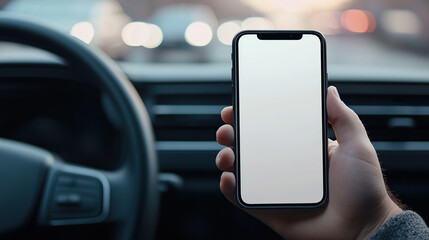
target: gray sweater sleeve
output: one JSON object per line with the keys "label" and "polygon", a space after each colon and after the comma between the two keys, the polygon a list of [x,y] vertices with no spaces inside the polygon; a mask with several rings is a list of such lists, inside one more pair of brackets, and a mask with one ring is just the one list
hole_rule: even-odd
{"label": "gray sweater sleeve", "polygon": [[397,215],[392,218],[383,225],[381,227],[371,238],[371,240],[375,240],[388,239],[392,240],[407,239],[429,239],[429,229],[426,225],[423,219],[416,213],[412,211],[405,211]]}

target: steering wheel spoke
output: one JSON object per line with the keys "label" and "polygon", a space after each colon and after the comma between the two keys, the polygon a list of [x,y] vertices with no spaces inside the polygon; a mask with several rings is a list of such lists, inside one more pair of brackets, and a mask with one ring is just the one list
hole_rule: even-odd
{"label": "steering wheel spoke", "polygon": [[110,184],[107,178],[103,172],[99,170],[69,164],[56,160],[50,167],[46,181],[39,211],[38,222],[42,225],[49,225],[53,226],[79,224],[99,223],[106,220],[109,214],[110,206]]}

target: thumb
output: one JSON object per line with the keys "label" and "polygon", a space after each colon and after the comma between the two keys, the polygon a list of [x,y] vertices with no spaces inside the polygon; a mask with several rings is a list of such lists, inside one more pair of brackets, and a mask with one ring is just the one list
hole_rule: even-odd
{"label": "thumb", "polygon": [[338,91],[335,87],[332,86],[327,89],[327,107],[328,121],[332,126],[335,132],[336,137],[339,144],[343,144],[348,142],[352,142],[358,141],[362,143],[369,142],[369,140],[365,129],[357,114],[353,110],[346,106],[344,102],[340,98]]}

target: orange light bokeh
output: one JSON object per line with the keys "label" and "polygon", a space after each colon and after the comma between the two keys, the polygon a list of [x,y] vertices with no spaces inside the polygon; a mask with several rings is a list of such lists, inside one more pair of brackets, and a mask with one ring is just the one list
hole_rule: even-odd
{"label": "orange light bokeh", "polygon": [[376,26],[376,21],[374,16],[371,12],[362,10],[355,9],[351,9],[343,12],[341,18],[341,22],[344,28],[351,32],[358,33],[372,32],[375,30]]}

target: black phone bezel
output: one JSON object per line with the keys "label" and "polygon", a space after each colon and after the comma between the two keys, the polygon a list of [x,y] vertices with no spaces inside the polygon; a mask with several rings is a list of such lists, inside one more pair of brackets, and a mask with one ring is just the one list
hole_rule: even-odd
{"label": "black phone bezel", "polygon": [[[251,30],[249,31],[242,31],[235,35],[232,45],[232,75],[233,109],[234,142],[233,148],[235,155],[236,200],[243,208],[277,208],[300,209],[318,208],[324,206],[328,201],[328,197],[329,193],[328,188],[328,171],[329,167],[328,163],[327,134],[328,125],[326,107],[327,81],[326,46],[326,42],[324,37],[320,32],[308,30],[280,31],[265,31]],[[264,36],[264,39],[287,40],[299,40],[305,34],[311,34],[316,36],[319,38],[321,46],[321,70],[322,112],[322,118],[323,170],[323,196],[320,202],[313,203],[305,203],[265,204],[249,204],[243,201],[241,197],[240,185],[240,159],[239,148],[240,144],[239,133],[239,103],[238,90],[239,86],[238,65],[238,42],[241,37],[249,34]]]}

